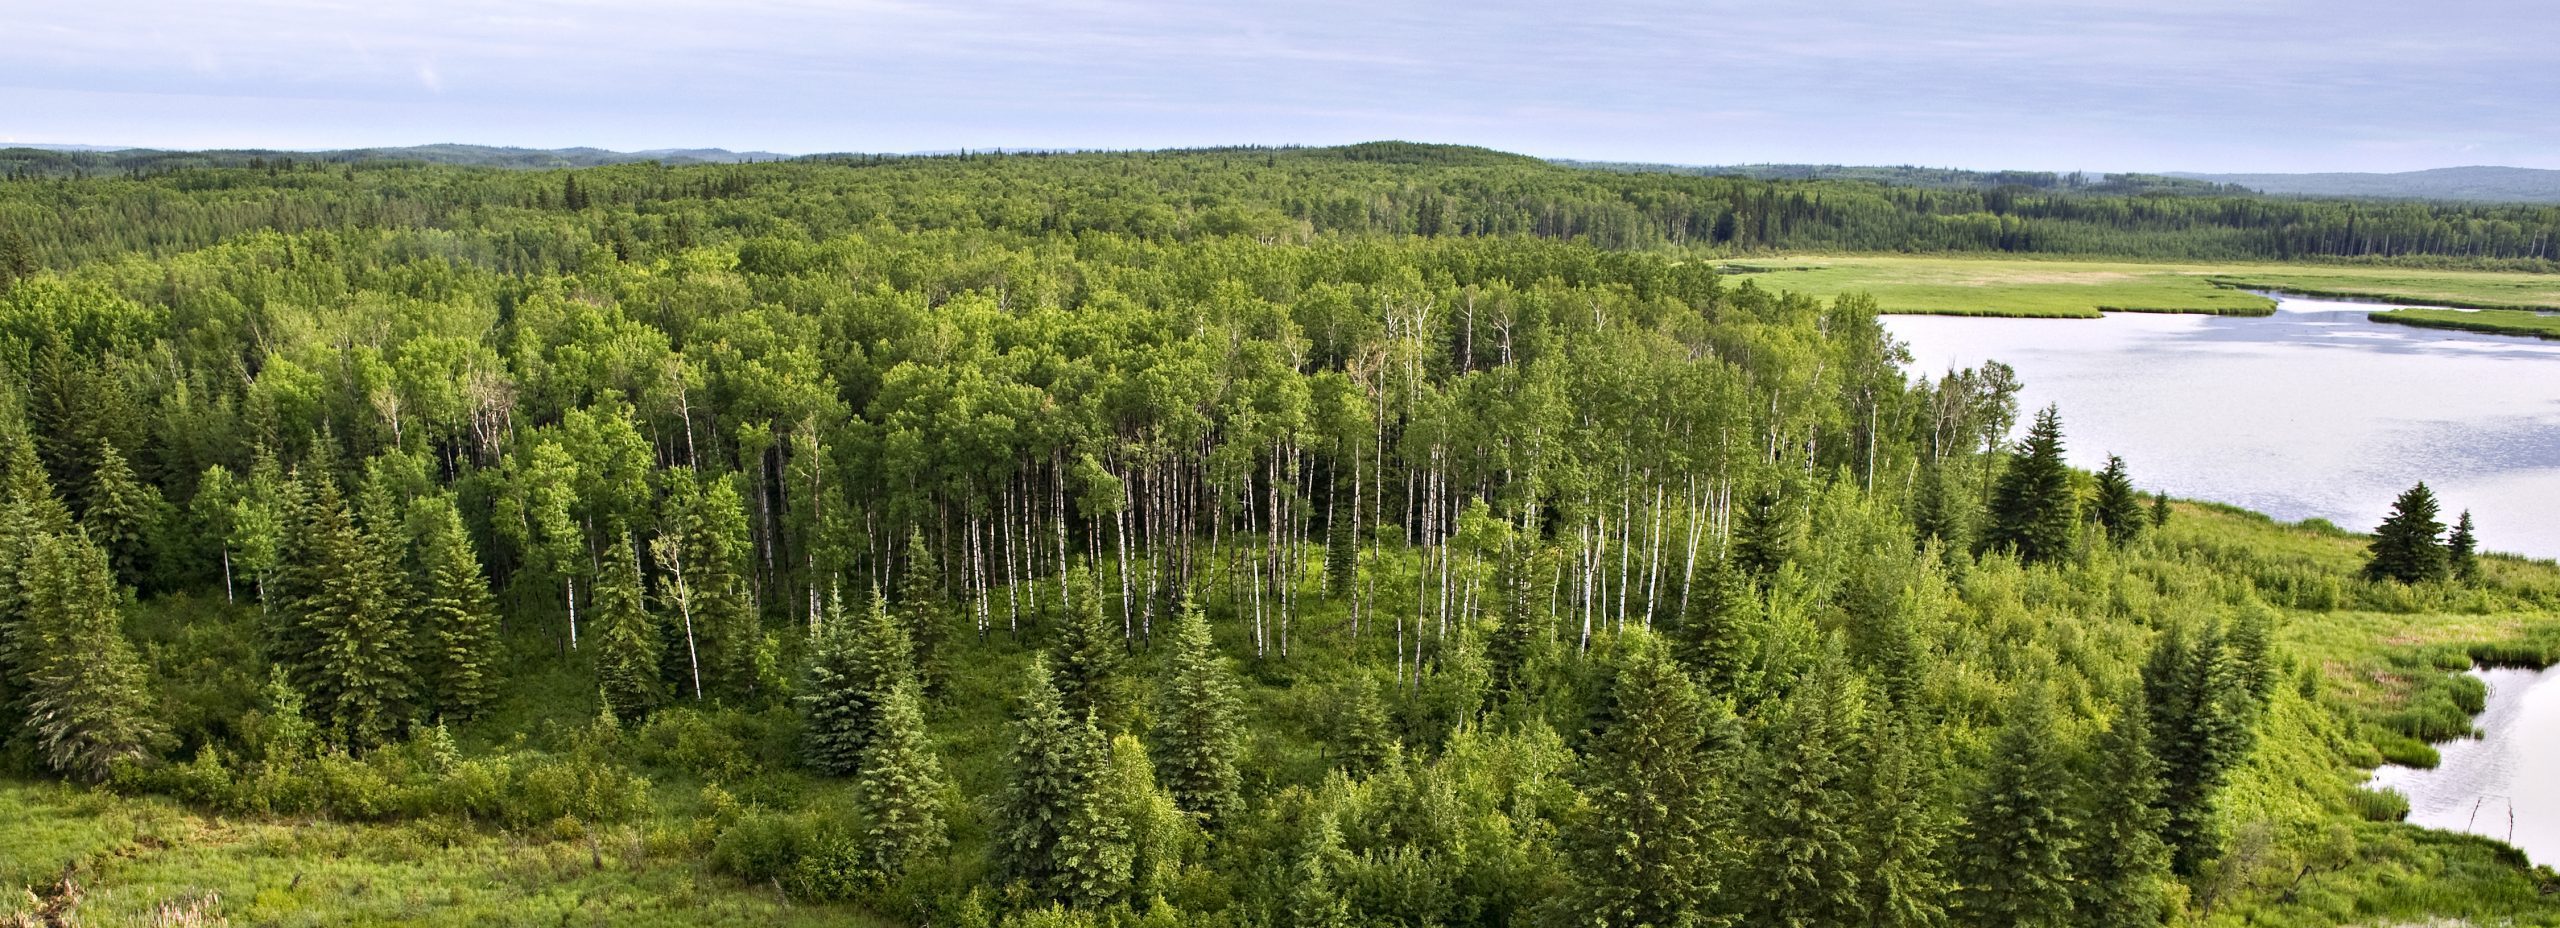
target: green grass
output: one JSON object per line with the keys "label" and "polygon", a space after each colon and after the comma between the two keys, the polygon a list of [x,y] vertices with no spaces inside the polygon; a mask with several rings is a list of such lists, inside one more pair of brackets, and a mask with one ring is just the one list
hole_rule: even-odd
{"label": "green grass", "polygon": [[2469,331],[2560,340],[2560,315],[2532,311],[2487,309],[2475,310],[2403,308],[2369,313],[2371,321],[2427,328]]}
{"label": "green grass", "polygon": [[2560,308],[2560,275],[2377,267],[2262,264],[2196,264],[1942,256],[1852,255],[1848,256],[1790,256],[1734,262],[1725,266],[1762,288],[1800,292],[1825,298],[1856,291],[1874,295],[1883,311],[1893,313],[2068,318],[2095,318],[2103,312],[2157,312],[2252,316],[2273,313],[2273,301],[2250,290],[2450,306],[2511,309]]}
{"label": "green grass", "polygon": [[79,925],[147,924],[161,906],[192,907],[242,925],[727,925],[776,927],[885,924],[845,908],[787,903],[776,893],[712,874],[695,858],[649,827],[627,827],[573,838],[502,836],[437,821],[384,825],[209,817],[158,799],[124,797],[54,785],[0,780],[0,852],[0,922],[34,890],[47,894],[66,873],[77,887]]}

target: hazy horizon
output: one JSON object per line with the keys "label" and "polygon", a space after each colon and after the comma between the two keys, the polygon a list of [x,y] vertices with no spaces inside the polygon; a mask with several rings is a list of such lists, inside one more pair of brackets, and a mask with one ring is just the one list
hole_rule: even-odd
{"label": "hazy horizon", "polygon": [[1137,0],[952,4],[763,0],[709,7],[659,0],[349,4],[325,0],[281,0],[214,6],[142,2],[79,5],[0,0],[22,40],[0,68],[0,143],[317,150],[466,142],[529,148],[595,147],[623,151],[702,147],[781,152],[1175,148],[1238,144],[1324,145],[1392,138],[1474,145],[1559,159],[1677,164],[1832,163],[2106,172],[2387,172],[2469,165],[2560,168],[2560,125],[2543,102],[2560,96],[2560,70],[2547,63],[2560,26],[2527,4],[2457,0],[2412,18],[2400,4],[2274,0],[2262,3],[1975,0],[1917,8],[1874,0],[1813,12],[1738,4],[1613,0],[1563,14],[1533,3],[1366,5],[1332,0],[1238,9]]}

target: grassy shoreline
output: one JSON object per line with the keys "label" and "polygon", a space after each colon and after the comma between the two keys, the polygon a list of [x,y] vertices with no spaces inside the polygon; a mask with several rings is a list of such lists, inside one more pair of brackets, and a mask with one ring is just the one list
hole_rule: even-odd
{"label": "grassy shoreline", "polygon": [[2369,313],[2367,318],[2374,322],[2425,328],[2560,340],[2560,315],[2523,310],[2482,309],[2469,311],[2414,308],[2400,308]]}
{"label": "grassy shoreline", "polygon": [[2521,272],[2249,263],[2175,263],[1999,257],[1878,255],[1787,255],[1758,260],[1738,259],[1721,264],[1741,280],[1768,289],[1796,291],[1828,299],[1847,292],[1870,292],[1884,312],[1895,314],[2095,319],[2108,312],[2141,312],[2263,317],[2274,312],[2274,301],[2256,290],[2310,297],[2486,309],[2560,309],[2560,275]]}

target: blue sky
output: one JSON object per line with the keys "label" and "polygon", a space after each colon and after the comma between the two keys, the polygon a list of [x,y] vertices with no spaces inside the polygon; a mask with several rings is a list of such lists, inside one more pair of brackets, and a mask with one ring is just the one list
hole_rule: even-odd
{"label": "blue sky", "polygon": [[720,147],[790,152],[1342,142],[1386,138],[1472,143],[1549,157],[1696,163],[1794,161],[2055,169],[2253,171],[2400,170],[2474,163],[2560,168],[2560,12],[2534,2],[1946,0],[1942,2],[1427,2],[1183,2],[1179,0],[737,0],[721,4],[630,0],[144,2],[0,0],[0,141],[199,147],[329,148],[452,141],[544,147]]}

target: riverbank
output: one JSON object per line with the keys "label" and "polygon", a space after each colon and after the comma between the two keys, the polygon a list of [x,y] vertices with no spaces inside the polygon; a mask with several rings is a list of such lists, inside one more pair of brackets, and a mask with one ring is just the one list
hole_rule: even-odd
{"label": "riverbank", "polygon": [[1825,298],[1852,292],[1871,293],[1886,313],[2043,318],[2096,318],[2110,311],[2264,317],[2275,311],[2275,301],[2254,290],[2339,299],[2509,310],[2560,309],[2560,274],[2327,265],[2162,263],[1985,257],[1880,255],[1792,255],[1729,261],[1722,267],[1761,288],[1799,292]]}
{"label": "riverbank", "polygon": [[2375,322],[2419,327],[2560,340],[2560,315],[2535,311],[2488,309],[2479,310],[2402,308],[2370,313],[2367,318]]}

